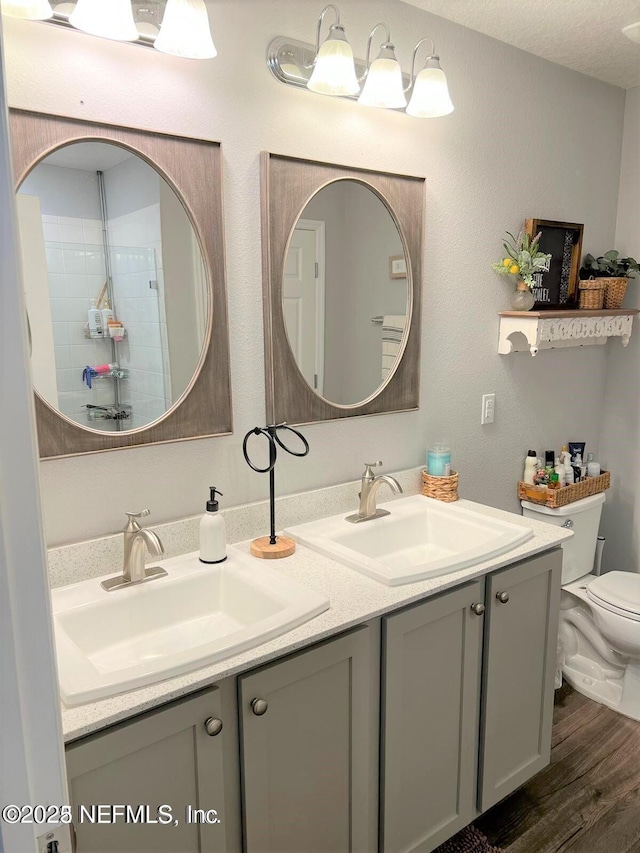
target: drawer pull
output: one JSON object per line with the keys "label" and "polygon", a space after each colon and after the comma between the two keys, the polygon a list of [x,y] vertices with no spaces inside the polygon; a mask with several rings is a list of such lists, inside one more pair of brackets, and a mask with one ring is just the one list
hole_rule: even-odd
{"label": "drawer pull", "polygon": [[483,603],[475,603],[471,605],[471,610],[475,615],[480,616],[484,614],[486,608]]}
{"label": "drawer pull", "polygon": [[508,592],[506,591],[501,591],[496,594],[496,599],[501,603],[505,604],[509,601],[510,597]]}
{"label": "drawer pull", "polygon": [[253,713],[257,716],[261,716],[265,714],[268,709],[268,704],[266,700],[258,698],[254,698],[250,703]]}
{"label": "drawer pull", "polygon": [[204,726],[206,731],[209,736],[214,737],[218,735],[221,731],[223,727],[223,722],[219,719],[210,717],[205,721]]}

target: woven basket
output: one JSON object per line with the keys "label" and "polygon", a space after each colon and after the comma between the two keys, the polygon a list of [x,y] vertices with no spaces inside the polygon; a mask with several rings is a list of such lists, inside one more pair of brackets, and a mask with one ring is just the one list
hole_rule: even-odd
{"label": "woven basket", "polygon": [[606,283],[606,279],[599,279],[579,280],[579,308],[585,310],[601,310],[603,306]]}
{"label": "woven basket", "polygon": [[575,484],[566,486],[559,489],[548,489],[543,487],[530,485],[521,481],[518,484],[518,498],[545,505],[550,508],[558,508],[584,498],[604,491],[610,487],[610,472],[602,472],[599,476],[586,478]]}
{"label": "woven basket", "polygon": [[603,278],[606,283],[606,288],[604,300],[604,309],[617,309],[621,308],[628,282],[628,278],[625,277]]}
{"label": "woven basket", "polygon": [[459,476],[457,472],[449,476],[433,476],[424,471],[422,473],[422,495],[445,502],[454,502],[458,500],[458,486]]}

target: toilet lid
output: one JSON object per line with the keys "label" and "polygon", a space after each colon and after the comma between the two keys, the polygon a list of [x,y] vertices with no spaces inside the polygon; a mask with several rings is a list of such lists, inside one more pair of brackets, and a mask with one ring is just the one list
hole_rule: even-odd
{"label": "toilet lid", "polygon": [[587,585],[587,596],[596,603],[616,609],[631,618],[640,619],[640,574],[625,572],[614,571],[605,574],[595,579]]}

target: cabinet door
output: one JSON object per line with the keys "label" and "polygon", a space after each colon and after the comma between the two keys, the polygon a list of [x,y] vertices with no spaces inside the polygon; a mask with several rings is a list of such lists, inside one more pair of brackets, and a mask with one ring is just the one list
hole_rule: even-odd
{"label": "cabinet door", "polygon": [[377,728],[379,679],[374,676],[379,663],[373,646],[379,647],[379,632],[366,626],[238,679],[239,685],[246,853],[370,853],[377,849]]}
{"label": "cabinet door", "polygon": [[480,580],[383,619],[383,645],[381,795],[382,850],[386,853],[432,850],[475,818],[478,738],[479,695],[483,617],[472,610],[472,605],[484,603],[484,581]]}
{"label": "cabinet door", "polygon": [[[238,781],[237,758],[237,729],[233,707],[226,708],[227,700],[219,689],[214,688],[68,746],[66,752],[70,794],[74,810],[78,853],[162,853],[236,853],[240,850],[239,827],[239,786],[234,792],[233,783]],[[208,815],[209,823],[189,823],[186,808],[217,811]],[[171,823],[131,822],[136,819],[146,821],[158,820],[158,808],[162,806],[171,806]],[[209,717],[223,722],[223,730],[214,737],[208,734],[204,723]],[[132,807],[130,815],[114,814],[104,807],[115,805]],[[229,683],[229,702],[235,706],[234,683]],[[104,808],[99,816],[95,809],[100,805]],[[91,815],[105,822],[91,822]],[[82,805],[84,820],[78,817]],[[139,806],[149,806],[148,813]]]}
{"label": "cabinet door", "polygon": [[562,553],[560,549],[490,575],[487,581],[487,619],[484,657],[481,764],[479,808],[484,811],[509,794],[549,763],[561,576]]}

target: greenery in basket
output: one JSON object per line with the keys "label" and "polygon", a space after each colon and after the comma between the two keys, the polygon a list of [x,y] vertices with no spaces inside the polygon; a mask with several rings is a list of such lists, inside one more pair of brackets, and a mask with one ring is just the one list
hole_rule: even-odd
{"label": "greenery in basket", "polygon": [[580,279],[585,280],[593,278],[628,278],[632,273],[640,271],[640,267],[637,261],[633,257],[619,258],[619,252],[615,250],[610,250],[602,256],[595,258],[590,254],[586,255],[579,273]]}
{"label": "greenery in basket", "polygon": [[522,230],[516,239],[510,232],[506,232],[509,238],[503,245],[506,255],[501,262],[492,264],[492,268],[499,274],[504,276],[509,275],[519,278],[531,289],[534,285],[534,274],[548,271],[552,255],[539,251],[539,243],[541,232],[532,238]]}

